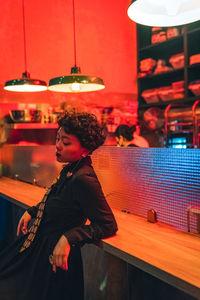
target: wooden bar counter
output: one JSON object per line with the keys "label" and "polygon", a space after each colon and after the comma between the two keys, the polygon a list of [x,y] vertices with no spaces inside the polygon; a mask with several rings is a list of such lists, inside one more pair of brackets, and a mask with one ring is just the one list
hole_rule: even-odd
{"label": "wooden bar counter", "polygon": [[[194,234],[178,231],[165,224],[157,223],[153,224],[146,221],[146,219],[132,214],[129,214],[113,209],[118,224],[119,230],[115,236],[103,241],[103,249],[107,252],[151,275],[181,290],[187,294],[192,296],[196,299],[200,299],[200,237]],[[0,196],[26,209],[27,207],[32,206],[39,202],[45,192],[44,188],[39,187],[19,181],[10,179],[5,177],[0,177]]]}

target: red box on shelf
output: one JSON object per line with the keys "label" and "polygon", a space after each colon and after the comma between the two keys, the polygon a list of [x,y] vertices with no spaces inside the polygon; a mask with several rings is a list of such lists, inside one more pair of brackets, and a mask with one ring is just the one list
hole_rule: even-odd
{"label": "red box on shelf", "polygon": [[169,27],[167,30],[167,39],[173,38],[179,35],[179,29],[176,27]]}
{"label": "red box on shelf", "polygon": [[173,99],[179,99],[184,98],[184,88],[179,88],[181,89],[176,89],[178,90],[174,91],[173,95]]}
{"label": "red box on shelf", "polygon": [[145,100],[148,103],[152,103],[157,102],[159,101],[158,92],[157,94],[157,89],[151,89],[143,91],[141,95]]}
{"label": "red box on shelf", "polygon": [[143,72],[148,72],[152,73],[151,72],[156,65],[156,61],[154,59],[150,58],[147,58],[140,61],[140,71]]}
{"label": "red box on shelf", "polygon": [[177,81],[172,83],[173,95],[173,99],[177,99],[184,98],[184,82],[183,80],[181,81]]}
{"label": "red box on shelf", "polygon": [[178,53],[180,54],[176,54],[172,56],[171,57],[169,60],[170,63],[173,67],[175,69],[183,68],[184,66],[184,54],[182,53]]}
{"label": "red box on shelf", "polygon": [[195,96],[199,96],[200,94],[200,80],[198,80],[190,82],[189,86],[188,87],[192,92]]}
{"label": "red box on shelf", "polygon": [[172,82],[172,87],[174,91],[184,88],[184,81],[182,80],[180,81],[178,81]]}
{"label": "red box on shelf", "polygon": [[172,86],[164,86],[166,87],[162,87],[158,89],[158,94],[159,98],[163,101],[168,101],[173,99],[173,90]]}
{"label": "red box on shelf", "polygon": [[191,56],[190,57],[190,65],[200,63],[200,54],[196,54]]}

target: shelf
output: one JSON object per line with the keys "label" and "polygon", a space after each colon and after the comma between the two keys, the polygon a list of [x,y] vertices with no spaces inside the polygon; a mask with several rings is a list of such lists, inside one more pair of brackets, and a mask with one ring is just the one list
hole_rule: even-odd
{"label": "shelf", "polygon": [[45,124],[39,123],[16,123],[12,124],[7,124],[7,128],[8,127],[12,129],[56,129],[58,128],[58,124],[56,123],[43,123]]}
{"label": "shelf", "polygon": [[159,43],[151,44],[140,49],[139,48],[139,52],[145,51],[148,50],[159,47],[162,47],[169,44],[169,43],[173,43],[183,38],[183,36],[181,33],[180,35],[170,39],[168,39],[164,41]]}
{"label": "shelf", "polygon": [[192,133],[194,131],[192,130],[176,130],[174,131],[170,130],[168,134],[169,134],[173,133],[171,134],[176,133],[178,134],[179,133],[186,133],[184,134],[188,133]]}
{"label": "shelf", "polygon": [[188,84],[189,86],[190,82],[196,81],[198,80],[199,82],[200,78],[200,63],[196,63],[198,64],[193,64],[189,66],[188,67]]}
{"label": "shelf", "polygon": [[189,35],[190,31],[191,33],[194,32],[198,31],[200,27],[200,21],[195,21],[197,22],[194,22],[187,24],[187,32]]}
{"label": "shelf", "polygon": [[170,75],[170,76],[174,74],[175,75],[177,75],[179,73],[184,72],[184,68],[178,68],[180,69],[175,69],[165,72],[157,74],[154,74],[148,75],[144,77],[138,77],[138,80],[141,81],[149,79],[154,79],[154,78],[156,79],[166,77],[169,75]]}
{"label": "shelf", "polygon": [[[190,126],[194,124],[191,122],[184,122],[186,123],[181,122],[183,123],[179,122],[180,123],[174,122],[170,122],[165,125],[170,126]],[[169,119],[171,116],[168,116]]]}
{"label": "shelf", "polygon": [[188,104],[188,105],[193,103],[194,101],[199,100],[200,100],[200,96],[195,96],[197,97],[190,97],[186,99],[184,98],[179,99],[175,100],[175,99],[167,101],[162,101],[154,103],[139,104],[138,108],[144,108],[157,107],[155,106],[161,107],[166,106],[170,104],[180,105],[181,104],[185,105]]}
{"label": "shelf", "polygon": [[200,33],[200,28],[194,28],[196,29],[188,30],[188,35],[195,33]]}
{"label": "shelf", "polygon": [[[200,69],[200,63],[196,63],[194,64],[190,65],[189,64],[188,69]],[[199,75],[199,77],[200,77],[200,76]]]}

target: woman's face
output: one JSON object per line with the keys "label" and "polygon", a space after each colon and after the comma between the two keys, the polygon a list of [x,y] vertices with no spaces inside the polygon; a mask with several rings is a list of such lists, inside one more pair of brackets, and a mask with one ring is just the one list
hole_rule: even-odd
{"label": "woman's face", "polygon": [[86,155],[85,156],[89,153],[89,151],[82,147],[77,137],[74,135],[69,134],[65,133],[64,129],[62,127],[58,129],[56,140],[56,157],[58,162],[73,162],[78,160],[81,159],[82,155]]}

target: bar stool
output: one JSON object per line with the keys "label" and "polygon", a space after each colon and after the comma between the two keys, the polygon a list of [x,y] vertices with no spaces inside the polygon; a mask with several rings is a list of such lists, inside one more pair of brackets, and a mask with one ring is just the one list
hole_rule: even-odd
{"label": "bar stool", "polygon": [[200,207],[189,206],[188,208],[187,206],[187,228],[189,233],[190,231],[190,216],[192,215],[196,215],[197,217],[197,232],[200,233]]}

